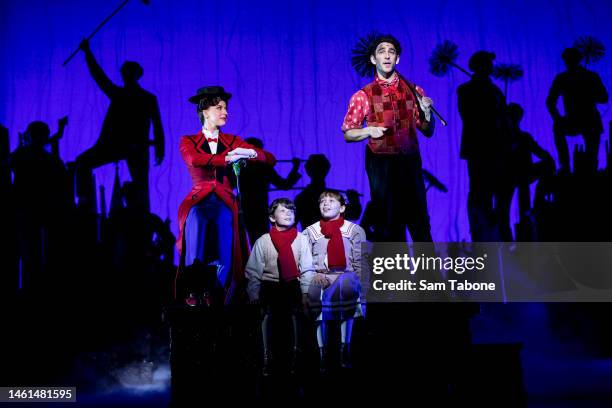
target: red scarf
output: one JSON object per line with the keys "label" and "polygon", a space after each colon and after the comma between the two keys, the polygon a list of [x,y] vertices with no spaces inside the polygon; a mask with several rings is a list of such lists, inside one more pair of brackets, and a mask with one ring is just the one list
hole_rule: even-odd
{"label": "red scarf", "polygon": [[297,236],[297,231],[295,227],[284,231],[280,231],[275,227],[273,226],[270,231],[270,236],[273,244],[278,253],[278,264],[280,280],[287,282],[299,278],[299,271],[296,263],[291,245]]}
{"label": "red scarf", "polygon": [[386,79],[380,78],[377,74],[375,77],[375,82],[383,88],[390,88],[394,90],[396,90],[399,82],[399,76],[396,71],[392,75],[388,80]]}
{"label": "red scarf", "polygon": [[340,229],[344,222],[344,218],[340,217],[339,219],[332,221],[321,220],[320,223],[321,227],[321,231],[325,237],[329,239],[327,250],[328,266],[330,270],[335,269],[346,269],[346,258],[344,250],[344,245],[342,236]]}

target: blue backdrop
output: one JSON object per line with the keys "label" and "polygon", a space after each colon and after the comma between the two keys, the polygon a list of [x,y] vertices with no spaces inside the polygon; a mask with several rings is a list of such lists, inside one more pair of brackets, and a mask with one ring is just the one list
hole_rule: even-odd
{"label": "blue backdrop", "polygon": [[[612,2],[606,0],[570,1],[521,0],[401,1],[374,2],[362,1],[239,1],[153,0],[149,6],[134,0],[91,41],[92,50],[112,80],[120,83],[119,66],[126,60],[139,61],[144,68],[143,87],[158,95],[166,137],[166,161],[151,173],[152,210],[161,216],[172,218],[176,232],[176,212],[181,199],[190,189],[190,180],[177,150],[179,136],[196,132],[199,126],[193,106],[185,101],[201,85],[221,84],[233,94],[227,132],[259,137],[278,158],[305,157],[312,153],[325,153],[333,163],[328,185],[340,189],[355,188],[369,195],[364,168],[364,144],[346,144],[339,129],[351,94],[369,81],[358,77],[350,65],[350,51],[357,38],[373,30],[395,34],[405,48],[398,70],[423,87],[449,121],[449,128],[438,127],[434,138],[421,142],[424,165],[449,187],[447,195],[431,190],[428,196],[435,240],[459,240],[469,238],[466,210],[467,181],[465,163],[458,158],[461,124],[456,105],[456,87],[468,78],[456,70],[439,79],[428,72],[428,57],[436,44],[448,38],[459,45],[459,64],[465,66],[471,53],[483,48],[497,53],[497,62],[522,64],[526,76],[510,86],[509,99],[523,105],[527,111],[522,125],[546,148],[553,152],[551,121],[543,104],[554,76],[564,68],[559,54],[579,36],[592,35],[608,45],[612,45]],[[90,77],[81,54],[64,68],[60,65],[76,46],[120,1],[32,0],[20,2],[1,2],[0,46],[0,122],[10,129],[12,149],[17,145],[17,135],[31,120],[46,120],[55,130],[57,119],[68,114],[70,121],[60,149],[63,159],[70,161],[96,141],[109,102]],[[590,67],[600,73],[607,88],[612,89],[612,64],[610,55]],[[112,165],[96,172],[97,181],[111,190]],[[608,105],[601,107],[607,135],[611,116]],[[121,168],[123,179],[128,177],[126,168]],[[290,168],[278,166],[281,173]]]}

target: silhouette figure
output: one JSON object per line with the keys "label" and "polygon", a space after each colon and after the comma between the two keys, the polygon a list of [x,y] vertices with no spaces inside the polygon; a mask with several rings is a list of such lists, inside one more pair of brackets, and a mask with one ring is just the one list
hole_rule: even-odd
{"label": "silhouette figure", "polygon": [[[12,184],[9,164],[10,150],[9,133],[7,128],[1,125],[0,126],[0,191],[3,197],[7,197],[10,193],[11,185]],[[4,201],[2,205],[7,204]]]}
{"label": "silhouette figure", "polygon": [[468,216],[472,241],[496,241],[498,237],[494,204],[496,187],[499,180],[500,166],[500,145],[505,128],[505,100],[502,91],[492,83],[490,77],[493,71],[493,62],[495,54],[485,51],[478,51],[472,55],[469,61],[469,68],[474,74],[470,80],[460,85],[457,91],[459,112],[463,123],[460,157],[467,161],[469,181],[468,206]]}
{"label": "silhouette figure", "polygon": [[344,215],[345,219],[352,221],[356,221],[360,219],[362,211],[362,206],[360,200],[360,193],[353,189],[349,189],[345,191],[346,199],[346,210]]}
{"label": "silhouette figure", "polygon": [[331,164],[325,155],[321,154],[311,154],[305,165],[305,169],[307,174],[311,180],[309,184],[295,197],[296,210],[296,220],[300,223],[302,230],[318,221],[320,219],[319,200],[320,195],[326,190],[326,178],[331,168]]}
{"label": "silhouette figure", "polygon": [[305,167],[307,174],[312,180],[295,198],[295,202],[297,210],[296,215],[296,225],[299,221],[302,230],[316,222],[320,219],[319,198],[322,192],[328,190],[346,195],[346,204],[345,219],[350,220],[358,220],[362,212],[362,206],[360,202],[360,193],[352,188],[345,191],[335,189],[327,188],[325,180],[331,168],[331,164],[325,155],[321,154],[311,154],[306,162]]}
{"label": "silhouette figure", "polygon": [[[79,200],[79,207],[94,213],[95,205],[95,188],[92,181],[92,170],[103,165],[122,160],[126,160],[132,180],[138,187],[145,201],[145,207],[148,211],[150,207],[148,174],[149,170],[149,146],[153,144],[155,152],[155,166],[160,165],[164,157],[164,136],[157,98],[152,94],[141,87],[138,81],[143,74],[143,68],[136,62],[126,61],[121,68],[121,74],[124,84],[122,88],[111,81],[97,62],[89,47],[88,41],[84,40],[81,44],[89,71],[98,86],[111,101],[102,128],[100,136],[93,147],[80,154],[76,159],[77,185],[77,193]],[[148,141],[151,124],[153,125],[154,142]]]}
{"label": "silhouette figure", "polygon": [[58,254],[54,245],[61,245],[60,235],[63,228],[62,224],[71,206],[67,171],[62,161],[44,149],[49,141],[50,130],[45,122],[36,121],[29,124],[23,135],[23,143],[10,155],[9,164],[14,174],[13,189],[19,252],[22,265],[22,287],[27,290],[40,283],[39,279],[44,270],[52,261],[52,257]]}
{"label": "silhouette figure", "polygon": [[[561,55],[568,70],[557,75],[552,84],[545,102],[553,120],[553,129],[560,167],[563,172],[569,172],[569,153],[566,136],[583,135],[585,146],[586,161],[591,172],[597,171],[598,165],[598,156],[600,140],[603,129],[601,117],[596,104],[606,103],[608,99],[608,94],[598,74],[588,70],[580,64],[584,55],[576,48],[567,48]],[[557,100],[561,95],[564,108],[564,116],[557,110]]]}
{"label": "silhouette figure", "polygon": [[[521,228],[524,233],[521,236],[521,241],[528,241],[534,236],[528,233],[531,224],[530,217],[531,203],[530,184],[547,175],[551,176],[555,170],[554,160],[550,154],[540,146],[529,133],[521,130],[520,123],[524,114],[523,108],[514,102],[507,106],[507,114],[509,130],[503,144],[504,155],[503,160],[503,169],[500,187],[498,192],[496,205],[499,218],[499,228],[500,236],[503,241],[513,241],[510,223],[510,211],[514,191],[518,188],[519,217]],[[541,161],[533,163],[532,155],[534,155]]]}
{"label": "silhouette figure", "polygon": [[[270,230],[270,225],[267,214],[268,210],[270,184],[281,190],[286,190],[294,186],[301,177],[299,171],[300,159],[294,158],[292,161],[292,168],[286,178],[281,177],[274,168],[274,164],[271,165],[266,162],[251,162],[240,172],[241,183],[242,205],[246,227],[249,237],[250,244],[254,244],[256,240]],[[272,154],[262,149],[264,145],[260,139],[252,137],[244,140],[255,147],[263,150],[266,156],[270,157],[271,162],[275,164],[276,160]]]}
{"label": "silhouette figure", "polygon": [[609,134],[608,139],[606,142],[606,174],[609,178],[611,169],[610,167],[610,163],[612,163],[612,150],[610,150],[610,142],[612,139],[612,121],[609,122],[608,127],[610,130],[610,136]]}
{"label": "silhouette figure", "polygon": [[125,182],[121,190],[122,197],[125,201],[125,206],[112,208],[109,218],[109,229],[106,241],[112,246],[111,251],[114,264],[118,270],[124,270],[129,273],[140,269],[155,260],[172,261],[175,238],[160,217],[147,211],[138,188],[133,182]]}
{"label": "silhouette figure", "polygon": [[0,250],[0,296],[6,298],[6,294],[13,293],[17,290],[19,281],[18,272],[17,240],[16,233],[15,217],[10,214],[14,214],[11,171],[9,164],[10,152],[9,130],[0,124],[0,196],[3,198],[0,201],[0,209],[2,216],[1,222],[4,239],[4,243]]}

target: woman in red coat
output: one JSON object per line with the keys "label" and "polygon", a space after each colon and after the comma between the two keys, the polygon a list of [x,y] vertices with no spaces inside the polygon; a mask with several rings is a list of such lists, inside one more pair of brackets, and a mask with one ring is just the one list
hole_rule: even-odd
{"label": "woman in red coat", "polygon": [[[204,262],[205,248],[211,245],[218,248],[219,266],[217,276],[219,283],[222,287],[230,289],[243,280],[246,260],[242,255],[238,218],[238,202],[228,178],[232,163],[238,160],[272,161],[261,151],[246,143],[239,137],[221,132],[219,128],[226,124],[228,116],[227,103],[231,96],[220,86],[211,86],[198,89],[197,94],[188,100],[197,105],[197,112],[203,127],[196,135],[183,136],[180,141],[180,152],[191,176],[193,184],[192,189],[179,207],[179,235],[177,244],[181,257],[181,266],[188,267],[197,261]],[[206,242],[206,230],[211,223],[216,225],[216,243]],[[228,294],[234,292],[229,289]]]}

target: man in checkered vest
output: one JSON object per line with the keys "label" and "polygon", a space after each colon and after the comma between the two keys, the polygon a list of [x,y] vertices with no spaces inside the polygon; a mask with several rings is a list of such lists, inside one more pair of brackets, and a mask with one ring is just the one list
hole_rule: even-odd
{"label": "man in checkered vest", "polygon": [[370,72],[374,77],[373,81],[358,91],[351,97],[342,128],[346,142],[358,142],[367,139],[366,154],[366,169],[369,181],[374,216],[374,232],[373,241],[392,242],[405,242],[407,226],[413,242],[432,242],[430,226],[417,134],[417,129],[430,138],[434,130],[434,119],[431,112],[432,100],[424,95],[424,90],[404,79],[395,69],[400,60],[401,48],[399,41],[390,35],[373,35],[369,40],[361,42],[362,51],[354,50],[352,63],[360,73]]}

